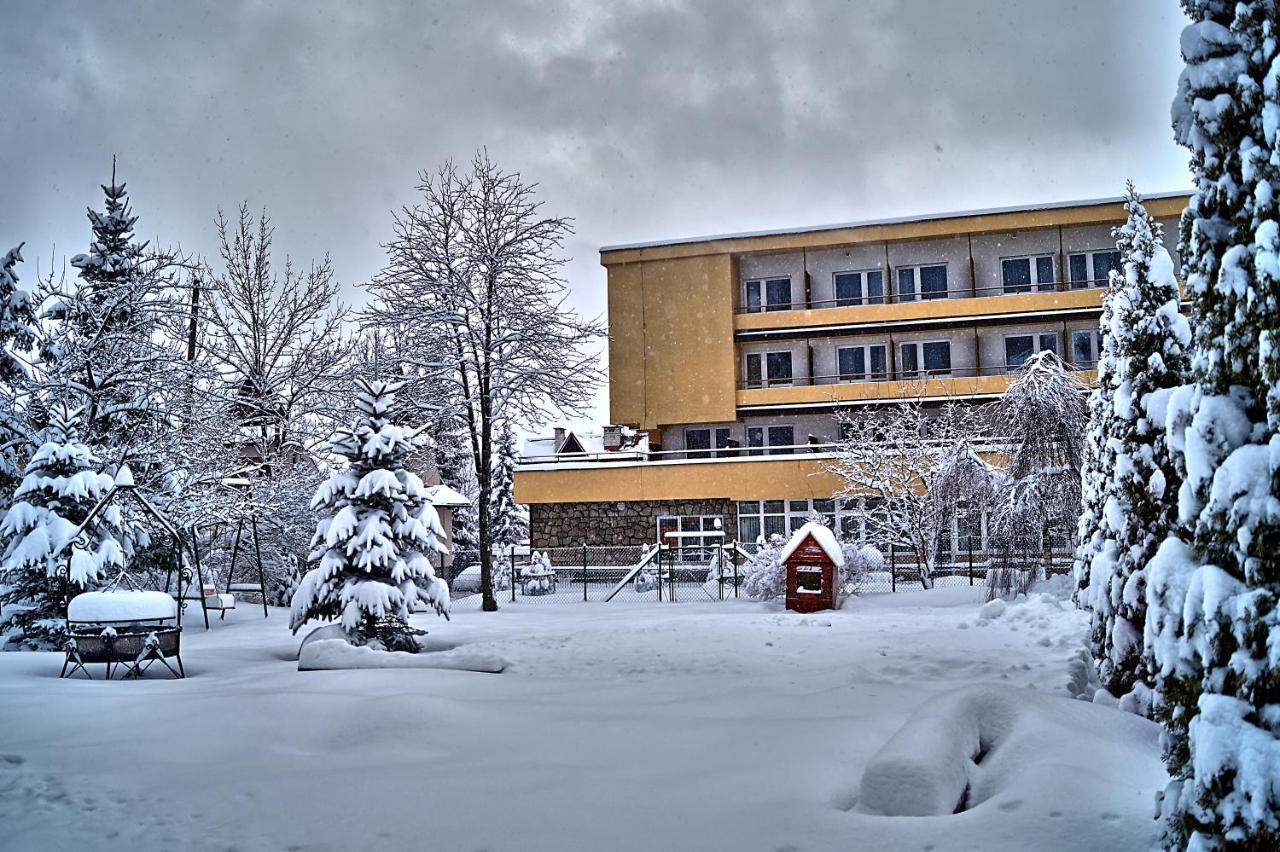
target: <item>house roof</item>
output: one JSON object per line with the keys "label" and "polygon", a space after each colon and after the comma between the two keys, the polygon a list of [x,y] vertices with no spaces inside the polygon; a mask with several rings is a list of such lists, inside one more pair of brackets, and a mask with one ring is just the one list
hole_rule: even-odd
{"label": "house roof", "polygon": [[807,538],[812,537],[836,566],[842,566],[844,562],[844,556],[833,532],[824,525],[814,522],[807,522],[794,533],[779,555],[779,561],[784,562],[794,553]]}
{"label": "house roof", "polygon": [[596,455],[608,453],[610,456],[631,457],[647,454],[649,449],[647,433],[638,433],[633,430],[628,429],[623,432],[624,446],[617,450],[605,450],[603,432],[578,432],[567,430],[558,446],[556,436],[537,436],[526,438],[522,443],[521,455],[526,458],[552,458],[559,454],[575,454]]}
{"label": "house roof", "polygon": [[427,486],[426,491],[429,502],[434,506],[451,507],[460,507],[470,505],[472,501],[457,491],[446,485]]}

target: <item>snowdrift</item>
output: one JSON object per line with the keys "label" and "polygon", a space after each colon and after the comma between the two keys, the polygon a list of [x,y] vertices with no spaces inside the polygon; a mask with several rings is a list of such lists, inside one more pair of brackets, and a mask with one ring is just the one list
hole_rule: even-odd
{"label": "snowdrift", "polygon": [[921,706],[868,763],[862,777],[857,809],[862,813],[895,816],[941,816],[972,810],[1004,794],[1071,799],[1081,785],[1097,785],[1098,774],[1123,778],[1127,768],[1146,766],[1159,751],[1159,726],[1140,717],[1068,698],[1053,696],[1031,690],[992,685],[967,687],[938,695]]}
{"label": "snowdrift", "polygon": [[496,656],[455,651],[425,651],[415,654],[398,651],[386,651],[353,645],[342,637],[340,629],[331,624],[316,629],[304,639],[298,655],[298,671],[407,668],[457,670],[499,674],[505,669],[505,662]]}

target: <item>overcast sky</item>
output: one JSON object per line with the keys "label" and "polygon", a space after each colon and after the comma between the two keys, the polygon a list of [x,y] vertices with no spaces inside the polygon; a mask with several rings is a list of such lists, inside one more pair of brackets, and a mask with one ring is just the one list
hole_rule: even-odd
{"label": "overcast sky", "polygon": [[[5,167],[0,217],[0,250],[26,240],[24,281],[87,245],[86,205],[98,206],[114,153],[131,192],[142,235],[207,255],[214,250],[211,222],[218,207],[267,207],[277,226],[277,249],[300,261],[330,253],[338,277],[352,292],[379,269],[394,207],[412,202],[417,172],[485,146],[495,160],[539,183],[549,212],[577,219],[567,276],[574,304],[589,315],[603,313],[605,276],[596,251],[605,244],[1120,194],[1126,177],[1149,193],[1189,187],[1185,152],[1173,144],[1167,115],[1178,72],[1181,13],[1174,0],[954,2],[696,2],[274,3],[221,1],[213,4],[6,2],[0,149]],[[594,419],[607,417],[602,391]]]}

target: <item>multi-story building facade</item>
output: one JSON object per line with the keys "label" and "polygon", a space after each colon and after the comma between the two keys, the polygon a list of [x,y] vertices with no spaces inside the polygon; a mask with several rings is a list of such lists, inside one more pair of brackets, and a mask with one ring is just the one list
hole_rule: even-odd
{"label": "multi-story building facade", "polygon": [[[743,541],[796,528],[814,510],[841,527],[855,522],[857,513],[833,498],[841,484],[826,470],[838,431],[834,410],[920,399],[930,406],[951,400],[994,401],[1007,389],[1011,372],[1038,350],[1051,349],[1090,380],[1098,357],[1100,300],[1108,273],[1120,263],[1110,230],[1126,218],[1121,201],[1110,199],[791,230],[606,247],[600,253],[608,274],[610,417],[629,437],[622,441],[616,428],[593,440],[569,434],[533,443],[516,475],[516,500],[529,505],[532,547],[653,542],[667,531],[716,531]],[[1171,250],[1186,192],[1147,198],[1146,208],[1164,225]],[[647,433],[647,444],[636,444],[636,432]]]}

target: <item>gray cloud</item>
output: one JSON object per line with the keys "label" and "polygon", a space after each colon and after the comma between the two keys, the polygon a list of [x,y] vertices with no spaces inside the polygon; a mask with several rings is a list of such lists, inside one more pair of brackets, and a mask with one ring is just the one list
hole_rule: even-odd
{"label": "gray cloud", "polygon": [[1185,154],[1173,144],[1166,117],[1178,70],[1179,12],[1168,2],[760,2],[623,2],[606,4],[548,1],[504,3],[243,3],[21,4],[6,10],[7,44],[0,66],[7,91],[0,131],[5,193],[0,208],[0,244],[28,240],[28,259],[83,251],[85,205],[96,204],[114,152],[130,185],[144,233],[210,254],[213,211],[245,200],[269,208],[278,226],[277,245],[300,259],[331,252],[340,279],[354,286],[377,270],[393,207],[412,201],[416,172],[485,145],[497,160],[539,182],[549,209],[578,219],[568,273],[576,304],[590,314],[604,310],[603,275],[594,250],[606,243],[1116,194],[1128,176],[1149,192],[1186,186]]}

